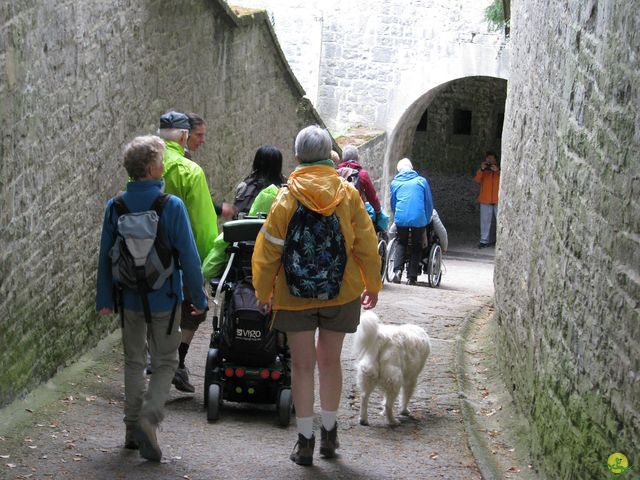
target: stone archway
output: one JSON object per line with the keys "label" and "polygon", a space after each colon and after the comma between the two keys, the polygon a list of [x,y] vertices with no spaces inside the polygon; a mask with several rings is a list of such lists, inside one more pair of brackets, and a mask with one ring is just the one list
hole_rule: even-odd
{"label": "stone archway", "polygon": [[434,204],[448,229],[466,238],[475,238],[478,228],[477,187],[472,178],[485,152],[490,149],[500,155],[502,126],[506,97],[506,79],[486,76],[469,76],[448,81],[429,90],[413,102],[400,117],[390,138],[385,160],[385,184],[389,183],[395,174],[395,165],[400,158],[407,157],[411,159],[416,170],[429,179],[434,197]]}

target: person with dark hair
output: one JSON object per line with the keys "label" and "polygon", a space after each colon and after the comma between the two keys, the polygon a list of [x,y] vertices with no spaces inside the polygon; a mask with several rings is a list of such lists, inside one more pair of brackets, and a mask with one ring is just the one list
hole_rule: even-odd
{"label": "person with dark hair", "polygon": [[473,180],[480,185],[480,192],[477,200],[480,205],[480,240],[478,244],[478,248],[485,248],[491,245],[490,238],[490,234],[493,218],[497,218],[499,189],[500,175],[500,169],[497,159],[497,155],[491,151],[487,151],[485,155],[485,159],[482,163]]}
{"label": "person with dark hair", "polygon": [[285,181],[282,172],[282,163],[283,159],[282,154],[278,148],[273,145],[262,145],[255,153],[251,174],[242,181],[236,188],[236,193],[234,203],[237,213],[248,213],[254,200],[260,191],[272,184],[279,188]]}
{"label": "person with dark hair", "polygon": [[[191,128],[185,147],[184,156],[188,159],[193,160],[193,155],[201,145],[205,143],[206,128],[207,126],[205,121],[200,115],[190,112],[185,114],[188,117]],[[236,211],[232,204],[225,202],[221,204],[214,202],[214,207],[217,215],[229,219],[235,215]]]}
{"label": "person with dark hair", "polygon": [[[187,315],[203,315],[208,307],[197,248],[183,201],[177,196],[171,195],[166,199],[159,218],[159,227],[168,248],[176,254],[182,270],[171,274],[158,289],[146,294],[146,305],[140,294],[133,289],[115,282],[110,254],[119,233],[120,218],[117,207],[120,198],[130,212],[138,214],[152,209],[162,195],[163,155],[165,144],[159,137],[149,135],[134,138],[125,148],[123,163],[131,180],[127,183],[126,192],[106,204],[101,240],[96,287],[96,308],[102,316],[114,312],[114,287],[123,289],[120,298],[115,295],[121,315],[124,356],[124,422],[126,426],[125,449],[139,449],[143,458],[159,462],[162,456],[157,440],[156,431],[164,416],[164,407],[178,363],[178,347],[182,336],[177,322],[173,322],[173,316],[181,316],[182,287],[184,281],[192,293],[192,299],[183,313]],[[146,392],[143,372],[147,344],[149,348],[153,373]],[[144,313],[146,306],[150,313],[149,319]]]}

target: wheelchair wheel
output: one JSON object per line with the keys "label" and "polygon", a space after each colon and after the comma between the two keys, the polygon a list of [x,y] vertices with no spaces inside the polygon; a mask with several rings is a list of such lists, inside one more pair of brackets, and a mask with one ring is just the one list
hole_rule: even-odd
{"label": "wheelchair wheel", "polygon": [[207,407],[207,421],[212,422],[218,420],[219,416],[219,412],[222,401],[222,393],[221,386],[218,384],[214,383],[209,386],[208,392]]}
{"label": "wheelchair wheel", "polygon": [[439,286],[441,281],[442,273],[442,252],[441,248],[439,244],[434,244],[431,248],[429,254],[427,267],[428,283],[430,287],[435,288]]}
{"label": "wheelchair wheel", "polygon": [[205,369],[205,375],[204,390],[203,394],[204,398],[204,403],[205,409],[208,405],[208,398],[209,386],[213,383],[219,381],[219,365],[220,361],[219,354],[219,350],[216,348],[210,348],[208,352],[207,357]]}
{"label": "wheelchair wheel", "polygon": [[384,283],[386,275],[387,269],[387,256],[388,252],[387,243],[384,239],[381,238],[378,243],[378,253],[381,259],[381,274],[382,282]]}
{"label": "wheelchair wheel", "polygon": [[391,283],[394,271],[394,263],[395,251],[397,247],[397,239],[394,238],[388,243],[387,248],[387,258],[385,274],[386,280]]}
{"label": "wheelchair wheel", "polygon": [[279,425],[285,427],[289,425],[291,417],[292,411],[292,397],[290,388],[283,388],[280,392],[278,396],[278,401],[277,405],[278,417]]}

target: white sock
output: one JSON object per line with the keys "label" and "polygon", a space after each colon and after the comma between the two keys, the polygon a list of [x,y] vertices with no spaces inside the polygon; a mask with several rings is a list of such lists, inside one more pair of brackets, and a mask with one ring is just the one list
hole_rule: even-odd
{"label": "white sock", "polygon": [[331,411],[321,410],[321,418],[322,424],[325,430],[329,431],[333,429],[336,423],[337,415],[337,411]]}
{"label": "white sock", "polygon": [[297,431],[298,433],[302,434],[305,438],[310,439],[313,435],[313,416],[309,417],[296,417]]}

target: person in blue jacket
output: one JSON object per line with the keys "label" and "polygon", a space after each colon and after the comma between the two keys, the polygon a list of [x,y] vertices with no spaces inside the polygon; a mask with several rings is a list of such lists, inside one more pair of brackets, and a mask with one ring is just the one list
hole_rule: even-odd
{"label": "person in blue jacket", "polygon": [[[177,255],[182,269],[173,273],[160,288],[147,294],[151,315],[149,324],[145,320],[141,296],[125,286],[117,306],[122,309],[122,337],[124,352],[124,381],[125,387],[124,420],[126,427],[125,448],[140,449],[141,457],[160,462],[162,454],[157,442],[156,431],[164,416],[164,407],[178,363],[178,349],[181,339],[179,319],[183,292],[182,285],[183,278],[192,295],[191,314],[201,316],[209,307],[203,286],[204,282],[200,267],[201,263],[185,206],[180,197],[171,195],[164,206],[160,220],[161,227],[165,233],[170,247]],[[124,149],[124,165],[132,181],[128,182],[122,199],[131,213],[150,210],[155,199],[162,193],[163,155],[165,145],[160,137],[149,135],[134,138]],[[111,198],[106,205],[102,232],[97,276],[96,309],[102,316],[114,312],[114,284],[109,253],[115,241],[118,216]],[[153,373],[145,395],[146,342],[148,342]]]}
{"label": "person in blue jacket", "polygon": [[407,248],[410,240],[411,246],[407,276],[409,285],[416,285],[423,241],[426,232],[426,228],[431,220],[433,208],[432,194],[427,180],[419,175],[413,168],[411,161],[407,158],[402,158],[397,165],[397,174],[391,183],[391,207],[394,214],[394,219],[397,229],[397,240],[398,244],[394,260],[394,270],[392,279],[393,283],[400,283]]}

